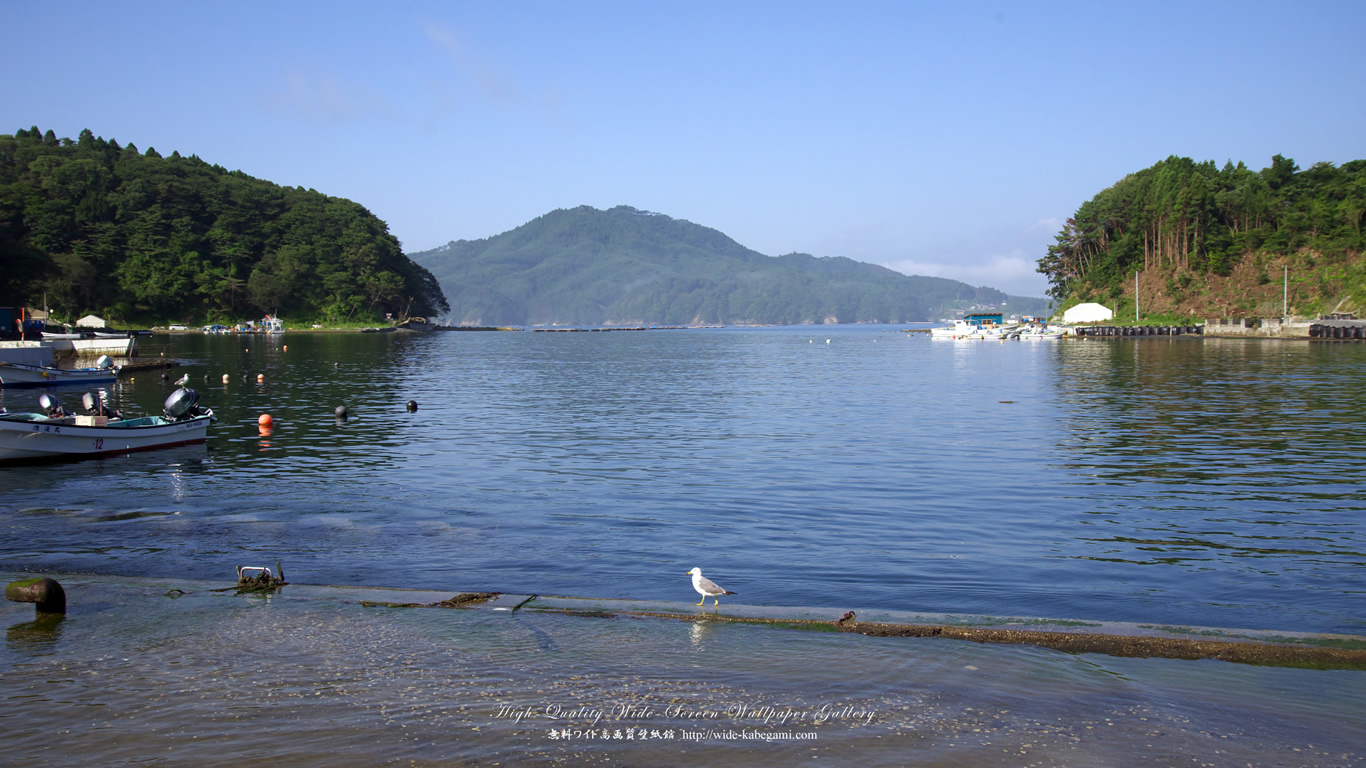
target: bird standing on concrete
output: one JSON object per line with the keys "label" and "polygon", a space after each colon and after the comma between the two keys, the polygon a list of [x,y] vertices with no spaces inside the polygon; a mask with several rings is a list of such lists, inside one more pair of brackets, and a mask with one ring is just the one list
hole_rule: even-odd
{"label": "bird standing on concrete", "polygon": [[693,587],[702,597],[702,601],[696,605],[704,605],[707,596],[711,596],[716,600],[715,604],[719,606],[719,595],[732,595],[737,593],[724,589],[712,581],[703,577],[700,567],[694,567],[688,573],[692,578]]}

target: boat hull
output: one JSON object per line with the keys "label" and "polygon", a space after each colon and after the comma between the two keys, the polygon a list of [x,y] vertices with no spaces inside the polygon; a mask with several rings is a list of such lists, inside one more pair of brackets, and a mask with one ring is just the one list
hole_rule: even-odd
{"label": "boat hull", "polygon": [[66,385],[78,385],[113,382],[118,378],[118,368],[100,369],[59,369],[50,367],[0,363],[0,387],[6,388],[29,387],[44,387]]}
{"label": "boat hull", "polygon": [[94,338],[58,339],[50,342],[57,353],[65,354],[74,353],[78,356],[93,356],[108,355],[112,357],[131,357],[136,343],[136,337],[125,337],[121,338]]}
{"label": "boat hull", "polygon": [[960,325],[953,328],[936,328],[931,330],[931,338],[936,339],[963,340],[967,339],[980,340],[998,340],[1004,337],[1000,327],[987,328],[975,326]]}
{"label": "boat hull", "polygon": [[15,414],[0,417],[0,463],[106,456],[204,442],[212,416],[206,415],[173,422],[157,417],[148,417],[110,422],[103,426],[77,424],[78,417],[45,419],[33,414]]}
{"label": "boat hull", "polygon": [[22,341],[0,341],[0,363],[13,363],[32,366],[42,366],[51,367],[54,359],[54,350],[50,343],[32,340]]}

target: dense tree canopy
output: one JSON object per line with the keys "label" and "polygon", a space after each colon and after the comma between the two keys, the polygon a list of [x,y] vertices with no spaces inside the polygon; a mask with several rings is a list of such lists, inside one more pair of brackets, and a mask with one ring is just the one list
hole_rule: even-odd
{"label": "dense tree canopy", "polygon": [[1118,294],[1136,271],[1154,269],[1186,278],[1228,274],[1251,253],[1286,257],[1311,254],[1344,262],[1357,261],[1366,247],[1362,226],[1366,219],[1366,161],[1356,160],[1338,167],[1322,162],[1302,172],[1292,160],[1276,155],[1269,166],[1258,173],[1232,161],[1219,168],[1211,161],[1198,163],[1184,157],[1170,157],[1152,167],[1130,175],[1083,204],[1058,235],[1046,256],[1039,260],[1039,270],[1051,280],[1050,294],[1061,300],[1084,295]]}
{"label": "dense tree canopy", "polygon": [[168,157],[98,138],[85,129],[74,142],[34,128],[0,136],[0,290],[0,305],[37,305],[43,300],[72,318],[89,311],[126,321],[176,319],[237,319],[265,314],[338,321],[367,319],[387,313],[425,315],[448,311],[443,293],[431,274],[405,257],[387,225],[357,203],[304,189],[280,186],[174,152]]}
{"label": "dense tree canopy", "polygon": [[745,248],[719,231],[683,220],[622,206],[604,211],[585,206],[553,211],[511,231],[479,241],[460,241],[410,256],[431,270],[451,295],[455,322],[471,324],[571,324],[594,325],[716,323],[788,324],[838,322],[894,323],[933,320],[971,305],[1007,304],[1012,312],[1042,312],[1047,303],[941,278],[911,277],[882,267],[841,258],[818,258],[800,253],[773,258]]}

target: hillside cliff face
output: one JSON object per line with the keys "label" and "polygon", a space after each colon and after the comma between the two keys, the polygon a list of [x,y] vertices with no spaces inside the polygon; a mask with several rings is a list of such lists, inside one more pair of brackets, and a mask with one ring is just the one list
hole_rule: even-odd
{"label": "hillside cliff face", "polygon": [[623,206],[604,211],[585,206],[553,211],[509,232],[479,241],[455,241],[436,249],[408,255],[434,275],[449,299],[455,323],[478,325],[557,324],[579,325],[701,324],[897,323],[932,320],[963,306],[1006,303],[1008,311],[1037,312],[1045,308],[1044,300],[1021,298],[940,278],[910,277],[886,268],[842,258],[818,258],[804,254],[770,257],[748,249],[718,231],[682,220]]}

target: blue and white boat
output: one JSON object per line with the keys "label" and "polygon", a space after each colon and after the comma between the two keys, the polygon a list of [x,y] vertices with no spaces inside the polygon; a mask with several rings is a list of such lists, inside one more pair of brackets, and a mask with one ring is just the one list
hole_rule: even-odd
{"label": "blue and white boat", "polygon": [[956,321],[953,326],[942,328],[931,329],[931,338],[936,339],[980,339],[997,340],[1002,338],[1007,331],[1012,330],[1015,326],[1007,326],[1002,323],[1003,317],[1001,313],[971,313]]}
{"label": "blue and white boat", "polygon": [[94,367],[67,369],[57,368],[52,366],[19,364],[0,361],[0,387],[7,388],[95,384],[116,381],[121,367],[114,366],[109,356],[102,356]]}

